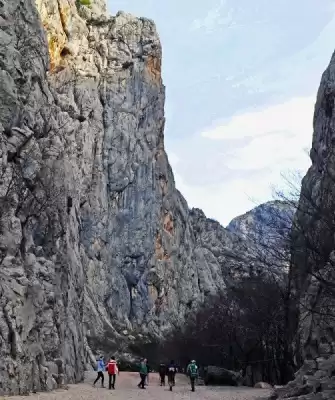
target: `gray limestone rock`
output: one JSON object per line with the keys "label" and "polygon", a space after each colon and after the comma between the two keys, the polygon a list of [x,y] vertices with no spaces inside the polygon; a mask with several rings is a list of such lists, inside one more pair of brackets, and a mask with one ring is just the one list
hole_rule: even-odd
{"label": "gray limestone rock", "polygon": [[225,369],[225,368],[213,366],[209,366],[205,368],[204,375],[204,380],[205,384],[219,384],[233,386],[242,386],[243,382],[242,371],[238,372]]}
{"label": "gray limestone rock", "polygon": [[275,391],[273,398],[281,399],[286,398],[298,398],[302,400],[333,399],[335,395],[334,384],[335,358],[334,353],[335,349],[334,298],[334,212],[335,208],[334,175],[335,158],[334,153],[334,144],[335,54],[322,77],[315,107],[313,143],[310,154],[312,165],[303,180],[300,201],[294,222],[293,239],[293,252],[292,257],[295,288],[295,298],[297,306],[300,310],[300,320],[301,344],[304,362],[302,367],[296,374],[295,379],[286,386]]}
{"label": "gray limestone rock", "polygon": [[246,253],[248,246],[241,238],[209,219],[199,210],[190,211],[185,200],[175,187],[174,178],[164,147],[164,89],[161,76],[161,45],[153,22],[121,12],[111,17],[107,16],[105,1],[91,0],[91,6],[67,0],[2,0],[0,7],[0,184],[0,354],[2,362],[0,373],[0,394],[25,394],[32,390],[47,390],[82,380],[85,368],[91,368],[95,362],[94,351],[127,353],[127,343],[139,338],[161,337],[166,331],[182,324],[186,316],[210,295],[220,290],[245,273],[245,258],[236,256]]}

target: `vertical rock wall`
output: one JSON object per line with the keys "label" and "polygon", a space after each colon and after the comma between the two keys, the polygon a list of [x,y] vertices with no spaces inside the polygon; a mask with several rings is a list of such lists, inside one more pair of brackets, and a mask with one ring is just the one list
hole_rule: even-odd
{"label": "vertical rock wall", "polygon": [[334,153],[335,135],[335,102],[335,56],[333,55],[329,65],[322,77],[315,108],[313,142],[311,152],[312,165],[303,180],[302,189],[298,211],[295,218],[293,237],[293,253],[292,257],[294,277],[296,289],[295,294],[296,305],[300,310],[300,338],[304,363],[301,370],[297,372],[295,380],[289,383],[287,387],[278,390],[273,397],[305,400],[330,399],[335,398],[335,350],[334,293],[335,227],[334,213],[335,209],[335,157]]}
{"label": "vertical rock wall", "polygon": [[91,0],[88,7],[75,0],[3,0],[0,4],[0,315],[0,394],[26,393],[32,390],[45,390],[82,379],[85,367],[95,358],[90,349],[116,350],[134,341],[158,337],[184,321],[209,295],[217,293],[246,271],[241,254],[248,249],[242,240],[196,209],[191,211],[182,195],[176,190],[172,171],[164,147],[164,88],[161,75],[162,50],[153,21],[120,12],[114,17],[106,16],[106,4],[101,0]]}
{"label": "vertical rock wall", "polygon": [[73,0],[26,0],[4,0],[0,6],[0,129],[1,133],[0,160],[1,171],[0,188],[1,208],[0,223],[1,277],[0,322],[1,353],[0,393],[8,394],[42,390],[82,379],[85,366],[93,358],[88,345],[96,348],[103,344],[109,348],[131,337],[157,336],[177,325],[204,300],[205,296],[224,287],[223,265],[229,271],[224,241],[232,248],[234,239],[217,223],[213,233],[206,230],[212,227],[203,214],[190,213],[186,201],[175,188],[174,179],[164,148],[164,89],[161,76],[161,46],[153,22],[122,13],[107,17],[105,3],[93,0],[88,8]]}

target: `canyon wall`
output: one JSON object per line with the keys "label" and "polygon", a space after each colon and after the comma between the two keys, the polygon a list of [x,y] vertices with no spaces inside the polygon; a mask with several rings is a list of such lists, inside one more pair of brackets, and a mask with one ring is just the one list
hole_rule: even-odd
{"label": "canyon wall", "polygon": [[168,331],[179,326],[207,297],[220,291],[241,277],[249,274],[250,244],[239,232],[226,229],[197,209],[189,210],[187,203],[175,186],[173,174],[164,147],[164,88],[161,75],[162,49],[153,21],[120,12],[115,16],[107,16],[105,1],[52,0],[2,0],[0,4],[0,262],[1,271],[0,290],[0,394],[25,394],[33,390],[46,390],[82,380],[85,368],[95,362],[96,352],[126,351],[130,344],[160,338]]}
{"label": "canyon wall", "polygon": [[157,337],[177,325],[209,295],[223,289],[236,263],[231,256],[235,246],[240,247],[239,240],[215,222],[208,220],[200,210],[189,211],[186,201],[176,189],[173,176],[164,147],[164,88],[161,75],[161,46],[153,21],[120,12],[114,17],[107,16],[105,2],[93,0],[86,6],[75,0],[3,0],[0,5],[0,172],[0,258],[1,270],[0,329],[1,347],[0,394],[26,393],[32,390],[45,390],[82,379],[85,367],[95,361],[91,349],[114,349],[129,342]]}
{"label": "canyon wall", "polygon": [[335,247],[335,213],[335,158],[334,154],[335,134],[335,102],[335,55],[333,55],[329,65],[323,75],[317,97],[314,118],[314,130],[312,148],[310,153],[312,165],[303,180],[300,201],[293,225],[292,262],[295,287],[293,299],[300,311],[300,317],[299,340],[302,347],[303,366],[296,374],[296,378],[285,387],[274,394],[272,398],[298,399],[302,400],[335,399],[335,346],[334,299],[335,277],[334,273]]}

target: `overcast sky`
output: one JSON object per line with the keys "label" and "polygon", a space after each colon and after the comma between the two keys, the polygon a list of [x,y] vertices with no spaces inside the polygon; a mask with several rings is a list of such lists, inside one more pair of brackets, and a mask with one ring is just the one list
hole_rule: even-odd
{"label": "overcast sky", "polygon": [[329,61],[335,46],[335,13],[334,0],[172,0],[165,1],[148,0],[108,0],[110,12],[114,14],[119,10],[153,19],[156,23],[163,47],[163,78],[167,89],[165,145],[174,171],[177,187],[187,199],[189,206],[202,208],[207,215],[225,225],[234,217],[254,207],[256,203],[272,200],[272,187],[282,185],[281,173],[290,170],[306,171],[310,162],[306,152],[311,146],[313,109],[320,78]]}

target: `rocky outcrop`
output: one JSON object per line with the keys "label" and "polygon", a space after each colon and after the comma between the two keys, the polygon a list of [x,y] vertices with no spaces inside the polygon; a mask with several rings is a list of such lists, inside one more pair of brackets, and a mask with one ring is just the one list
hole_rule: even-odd
{"label": "rocky outcrop", "polygon": [[199,210],[189,210],[186,201],[176,189],[173,176],[164,147],[164,89],[161,76],[161,47],[153,21],[121,13],[108,17],[103,0],[35,0],[3,0],[0,4],[0,189],[0,260],[1,272],[0,291],[0,352],[2,363],[0,374],[0,394],[26,393],[32,390],[45,390],[82,379],[85,367],[95,362],[93,350],[126,350],[129,343],[161,336],[166,331],[182,324],[186,315],[196,309],[206,298],[245,274],[245,253],[249,247],[242,238],[209,219]]}
{"label": "rocky outcrop", "polygon": [[161,47],[153,22],[123,13],[108,18],[103,1],[43,0],[3,0],[0,6],[0,129],[1,133],[0,154],[0,250],[1,278],[0,321],[1,353],[0,394],[10,394],[49,389],[82,379],[85,366],[95,361],[91,349],[113,349],[143,337],[156,337],[177,325],[209,295],[226,286],[223,268],[229,272],[228,258],[235,240],[224,229],[207,220],[202,213],[189,211],[186,201],[175,188],[174,179],[164,148],[164,88],[161,77]]}
{"label": "rocky outcrop", "polygon": [[274,200],[262,204],[242,215],[235,218],[228,224],[227,229],[243,238],[243,239],[252,241],[256,243],[265,244],[272,242],[277,242],[279,236],[286,237],[292,226],[292,222],[296,207],[293,201],[287,200]]}
{"label": "rocky outcrop", "polygon": [[335,247],[334,238],[334,214],[335,208],[334,175],[335,162],[334,151],[334,137],[335,55],[333,55],[329,65],[322,77],[315,108],[313,142],[311,152],[312,165],[302,183],[302,190],[298,210],[295,217],[293,235],[293,253],[292,258],[295,287],[294,299],[300,311],[300,328],[304,362],[302,367],[296,374],[296,378],[285,387],[276,391],[272,398],[298,399],[302,400],[331,399],[335,397],[335,353],[334,294],[334,251]]}
{"label": "rocky outcrop", "polygon": [[254,386],[254,388],[265,389],[271,389],[273,388],[272,385],[269,384],[265,382],[257,382]]}
{"label": "rocky outcrop", "polygon": [[230,386],[243,386],[243,381],[242,372],[231,371],[221,367],[211,366],[205,367],[204,376],[204,381],[206,385],[211,384],[218,384]]}
{"label": "rocky outcrop", "polygon": [[249,266],[249,274],[269,274],[279,276],[286,274],[290,263],[291,253],[291,233],[293,217],[298,207],[293,200],[280,200],[270,201],[260,205],[242,215],[237,217],[231,221],[227,227],[227,230],[237,236],[243,241],[245,250],[245,258],[249,261],[243,263],[244,271]]}

